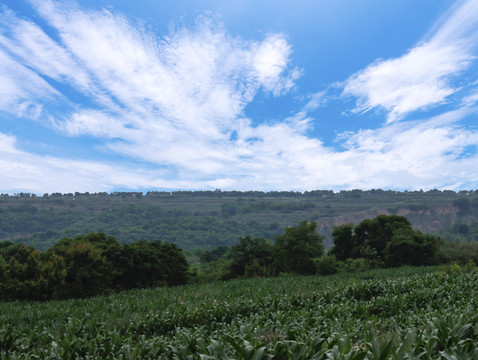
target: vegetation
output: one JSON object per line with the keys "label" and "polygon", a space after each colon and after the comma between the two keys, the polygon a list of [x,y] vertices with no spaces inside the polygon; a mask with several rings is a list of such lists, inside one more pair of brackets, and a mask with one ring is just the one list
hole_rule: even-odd
{"label": "vegetation", "polygon": [[174,244],[157,241],[143,241],[122,245],[113,237],[100,233],[92,233],[74,238],[63,238],[44,253],[25,245],[6,242],[0,243],[0,300],[43,300],[88,297],[128,289],[186,284],[189,265],[180,249]]}
{"label": "vegetation", "polygon": [[199,258],[210,265],[205,269],[189,269],[189,265],[181,251],[175,244],[144,240],[122,245],[113,237],[98,232],[71,238],[63,238],[43,253],[24,244],[0,243],[0,300],[42,300],[87,297],[110,292],[138,288],[179,285],[184,284],[188,281],[200,282],[241,277],[267,277],[283,274],[316,274],[327,275],[342,271],[355,272],[376,268],[406,265],[432,265],[438,262],[438,240],[433,236],[414,231],[406,218],[396,215],[381,215],[373,219],[366,219],[354,228],[349,224],[336,227],[333,232],[335,246],[329,251],[329,255],[324,257],[323,237],[316,232],[317,223],[303,220],[295,226],[286,227],[283,233],[276,236],[273,244],[264,238],[243,237],[238,244],[232,247],[221,246],[213,250],[199,252]]}
{"label": "vegetation", "polygon": [[431,235],[425,235],[418,231],[413,230],[411,224],[408,219],[402,216],[394,215],[380,215],[373,219],[366,219],[361,222],[355,227],[351,224],[347,224],[335,227],[332,234],[333,238],[334,246],[329,252],[339,260],[363,258],[376,265],[384,265],[390,267],[404,265],[431,265],[437,263],[438,249],[438,239]]}
{"label": "vegetation", "polygon": [[311,274],[315,273],[315,268],[312,259],[323,255],[323,247],[322,243],[323,239],[320,235],[316,233],[316,223],[312,221],[309,225],[306,221],[301,221],[297,227],[286,227],[284,234],[276,236],[275,246],[277,259],[281,265],[283,271],[298,274]]}
{"label": "vegetation", "polygon": [[476,222],[471,224],[461,223],[456,223],[452,226],[439,232],[439,235],[443,238],[447,239],[448,242],[465,243],[474,242],[478,241],[478,223]]}
{"label": "vegetation", "polygon": [[476,312],[478,301],[478,273],[473,270],[454,272],[445,269],[405,267],[391,270],[377,270],[353,275],[343,274],[325,277],[301,276],[236,280],[205,285],[191,285],[178,287],[137,290],[83,300],[53,301],[45,303],[0,303],[0,358],[17,359],[64,359],[87,358],[118,359],[386,359],[477,359],[478,319]]}
{"label": "vegetation", "polygon": [[324,252],[323,241],[324,237],[316,232],[316,222],[301,221],[297,226],[286,227],[283,233],[276,236],[273,244],[264,239],[247,236],[240,239],[240,243],[230,248],[219,247],[210,251],[200,252],[200,260],[203,266],[200,270],[209,275],[204,279],[228,279],[238,277],[274,276],[281,273],[300,274],[314,274],[327,275],[339,272],[357,272],[376,268],[393,267],[408,265],[420,266],[437,264],[441,262],[457,261],[464,263],[458,256],[446,259],[440,256],[440,241],[436,237],[413,230],[409,221],[404,217],[396,215],[380,215],[373,219],[367,219],[355,226],[348,224],[335,227],[332,233],[334,245],[329,251],[327,256],[323,256]]}
{"label": "vegetation", "polygon": [[[478,317],[475,313],[478,299],[476,261],[478,257],[478,242],[447,243],[413,229],[408,218],[396,215],[380,215],[357,223],[337,226],[332,230],[333,246],[324,257],[324,236],[318,233],[316,221],[303,220],[275,235],[273,243],[263,237],[243,236],[235,246],[220,245],[209,249],[189,251],[198,257],[202,267],[191,269],[181,249],[169,242],[140,240],[122,244],[114,237],[101,232],[63,238],[42,252],[22,243],[0,242],[0,301],[0,347],[0,358],[17,359],[69,359],[84,358],[121,359],[404,359],[478,359]],[[397,267],[404,265],[430,265],[446,262],[439,268],[421,267]],[[31,303],[24,300],[73,299]],[[240,278],[226,282],[213,280]],[[297,276],[315,274],[329,276]]]}
{"label": "vegetation", "polygon": [[[145,194],[136,192],[53,194],[36,195],[23,193],[12,195],[0,194],[0,239],[23,243],[44,251],[61,238],[74,237],[91,232],[102,232],[112,235],[122,244],[143,240],[160,240],[174,243],[184,249],[210,249],[221,245],[234,246],[239,238],[248,234],[252,237],[271,239],[280,234],[284,227],[294,225],[303,220],[316,221],[318,225],[318,232],[325,237],[324,244],[326,250],[332,246],[331,233],[335,225],[350,222],[356,224],[362,220],[382,214],[405,215],[415,228],[425,233],[436,233],[457,223],[469,225],[478,221],[478,191],[462,191],[458,193],[438,190],[405,192],[387,191],[373,189],[368,191],[356,190],[335,192],[324,190],[304,192],[271,192],[207,191],[149,192]],[[454,239],[456,234],[446,232],[441,237]]]}

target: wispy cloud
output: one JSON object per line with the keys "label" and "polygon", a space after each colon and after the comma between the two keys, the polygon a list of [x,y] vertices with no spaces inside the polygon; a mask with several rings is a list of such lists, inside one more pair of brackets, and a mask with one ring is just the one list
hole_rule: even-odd
{"label": "wispy cloud", "polygon": [[229,140],[231,133],[238,130],[243,109],[261,89],[277,96],[292,89],[301,71],[290,66],[291,48],[282,34],[270,34],[261,41],[248,41],[228,35],[222,26],[207,18],[200,19],[194,30],[183,29],[162,38],[140,31],[123,17],[107,12],[86,12],[49,1],[34,2],[39,11],[57,30],[65,53],[72,54],[71,66],[81,65],[88,75],[108,98],[101,110],[81,109],[65,119],[56,119],[57,129],[71,136],[90,135],[114,140],[104,144],[110,150],[151,162],[176,166],[185,171],[201,171],[207,175],[224,168],[226,162],[236,162],[238,146]]}
{"label": "wispy cloud", "polygon": [[26,117],[35,119],[39,117],[42,110],[42,104],[41,100],[52,99],[59,94],[44,80],[34,72],[18,63],[7,54],[0,49],[0,84],[0,110],[6,111],[20,117]]}
{"label": "wispy cloud", "polygon": [[478,7],[475,0],[467,0],[458,6],[440,22],[429,39],[413,48],[400,58],[384,60],[379,60],[353,75],[344,83],[343,96],[357,96],[357,103],[354,112],[363,112],[375,108],[383,108],[388,112],[387,123],[399,120],[409,113],[418,109],[422,109],[445,102],[447,98],[459,89],[452,82],[453,77],[466,70],[475,57],[473,53],[478,29]]}
{"label": "wispy cloud", "polygon": [[474,151],[472,155],[464,156],[465,150],[468,146],[476,147],[478,143],[478,132],[464,129],[459,125],[459,121],[475,112],[477,108],[451,111],[431,119],[412,122],[395,123],[376,130],[363,130],[353,134],[348,134],[345,144],[348,150],[343,155],[350,157],[347,162],[356,164],[358,169],[356,183],[361,188],[369,184],[373,184],[377,187],[384,187],[386,183],[393,188],[400,188],[400,184],[406,183],[413,188],[441,188],[446,187],[455,189],[469,186],[478,179],[478,173],[472,164],[478,162],[478,157]]}

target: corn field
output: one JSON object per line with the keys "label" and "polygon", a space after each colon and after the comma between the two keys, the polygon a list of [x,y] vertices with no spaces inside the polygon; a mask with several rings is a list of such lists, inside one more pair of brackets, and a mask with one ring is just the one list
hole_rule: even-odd
{"label": "corn field", "polygon": [[55,301],[41,303],[23,302],[0,303],[0,359],[357,359],[478,359],[478,272],[451,274],[437,272],[435,268],[407,268],[380,270],[353,275],[344,274],[325,277],[303,276],[249,279],[148,290],[137,290],[83,300]]}

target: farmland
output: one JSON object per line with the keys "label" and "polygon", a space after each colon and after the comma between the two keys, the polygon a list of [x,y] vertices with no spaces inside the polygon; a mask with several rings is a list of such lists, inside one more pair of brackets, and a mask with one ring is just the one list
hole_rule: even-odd
{"label": "farmland", "polygon": [[12,359],[64,359],[87,358],[124,359],[176,358],[181,359],[288,359],[403,359],[408,358],[431,359],[461,359],[478,358],[478,351],[474,349],[478,339],[478,317],[475,312],[478,305],[478,273],[473,271],[466,272],[446,273],[437,268],[421,268],[406,267],[323,277],[314,276],[240,279],[209,284],[127,291],[122,293],[80,300],[54,301],[42,303],[16,302],[0,304],[0,357]]}

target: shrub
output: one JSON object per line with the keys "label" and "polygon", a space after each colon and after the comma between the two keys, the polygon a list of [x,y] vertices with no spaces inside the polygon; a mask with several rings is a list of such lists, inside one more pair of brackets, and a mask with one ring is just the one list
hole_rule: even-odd
{"label": "shrub", "polygon": [[330,255],[322,257],[318,258],[315,258],[312,260],[316,268],[316,270],[317,274],[322,275],[329,275],[337,273],[339,270],[339,263],[334,255]]}
{"label": "shrub", "polygon": [[363,258],[358,258],[356,259],[347,259],[345,262],[344,266],[344,270],[347,272],[352,272],[352,273],[365,271],[371,269],[370,263],[367,259]]}

